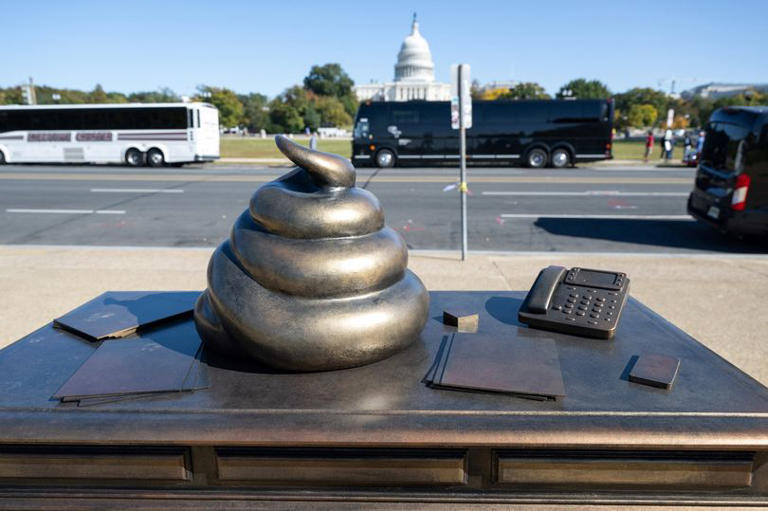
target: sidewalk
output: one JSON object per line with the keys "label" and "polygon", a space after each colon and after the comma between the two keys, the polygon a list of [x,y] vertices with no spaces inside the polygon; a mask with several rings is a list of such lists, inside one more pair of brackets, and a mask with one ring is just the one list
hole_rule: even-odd
{"label": "sidewalk", "polygon": [[[764,384],[768,386],[768,315],[764,307],[768,278],[768,257],[721,255],[668,256],[664,255],[485,254],[471,255],[465,263],[459,262],[456,252],[413,252],[410,258],[410,266],[421,278],[430,290],[528,290],[541,267],[552,264],[625,270],[632,280],[631,294],[701,342]],[[122,248],[31,246],[0,246],[0,347],[8,344],[106,290],[199,290],[205,287],[205,271],[212,248]]]}

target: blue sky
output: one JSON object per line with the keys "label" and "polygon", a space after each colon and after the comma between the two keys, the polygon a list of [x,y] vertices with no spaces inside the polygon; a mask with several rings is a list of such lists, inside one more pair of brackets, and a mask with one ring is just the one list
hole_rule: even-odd
{"label": "blue sky", "polygon": [[5,2],[0,47],[4,48],[0,70],[0,86],[16,85],[32,76],[36,83],[91,90],[97,82],[107,89],[127,92],[168,86],[181,94],[192,94],[199,84],[226,86],[240,92],[260,92],[272,96],[303,79],[312,64],[338,61],[357,83],[392,79],[394,62],[402,40],[409,32],[412,12],[417,10],[422,32],[431,45],[438,80],[449,81],[449,65],[457,61],[472,64],[472,76],[481,82],[504,80],[537,81],[552,93],[571,78],[597,78],[618,93],[634,86],[669,87],[669,80],[676,79],[678,91],[706,81],[768,82],[768,1],[626,2],[489,1],[471,2],[332,1],[318,2],[227,1],[68,1]]}

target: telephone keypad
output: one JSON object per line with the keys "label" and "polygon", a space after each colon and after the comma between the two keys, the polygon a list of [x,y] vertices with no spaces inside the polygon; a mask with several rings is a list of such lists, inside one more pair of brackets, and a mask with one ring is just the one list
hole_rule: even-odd
{"label": "telephone keypad", "polygon": [[615,321],[615,312],[618,293],[612,291],[590,288],[582,288],[569,286],[556,291],[552,298],[552,318],[556,321],[558,317],[571,323],[582,324],[591,328],[610,329]]}

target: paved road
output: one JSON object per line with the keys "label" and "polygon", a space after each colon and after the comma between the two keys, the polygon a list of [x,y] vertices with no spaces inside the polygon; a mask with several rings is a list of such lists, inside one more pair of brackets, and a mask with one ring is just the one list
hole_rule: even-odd
{"label": "paved road", "polygon": [[[691,188],[694,172],[687,169],[584,167],[574,169],[537,171],[517,168],[470,168],[469,173],[469,250],[558,252],[696,252],[763,253],[768,247],[729,239],[691,220],[685,213],[686,197]],[[116,245],[131,246],[214,246],[226,237],[234,219],[247,205],[252,189],[282,173],[285,169],[221,164],[155,171],[96,166],[32,166],[10,165],[0,168],[0,244]],[[459,246],[459,197],[455,185],[457,170],[446,168],[430,169],[412,168],[384,170],[360,169],[357,185],[365,186],[382,200],[388,224],[401,232],[413,249],[453,249]]]}

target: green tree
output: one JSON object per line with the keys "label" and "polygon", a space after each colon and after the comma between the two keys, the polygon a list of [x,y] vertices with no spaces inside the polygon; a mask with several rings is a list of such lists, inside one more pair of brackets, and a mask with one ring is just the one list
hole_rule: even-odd
{"label": "green tree", "polygon": [[215,106],[219,112],[219,121],[220,125],[228,128],[239,126],[243,116],[243,107],[234,91],[229,89],[209,86],[198,86],[199,95],[194,98],[197,101],[205,101]]}
{"label": "green tree", "polygon": [[307,126],[311,131],[316,131],[318,127],[320,127],[322,120],[321,115],[315,108],[313,104],[309,104],[305,109],[302,118],[306,129]]}
{"label": "green tree", "polygon": [[140,91],[131,93],[127,96],[128,102],[145,103],[155,103],[178,102],[181,100],[180,96],[169,88],[165,87],[154,91]]}
{"label": "green tree", "polygon": [[496,96],[496,100],[521,100],[544,99],[551,99],[551,97],[542,86],[535,82],[520,82],[506,92],[500,94]]}
{"label": "green tree", "polygon": [[321,66],[316,65],[311,67],[309,74],[304,78],[303,82],[304,88],[318,96],[331,96],[339,99],[344,106],[348,114],[353,115],[357,108],[358,102],[353,91],[354,82],[347,74],[338,63],[329,63]]}
{"label": "green tree", "polygon": [[106,103],[110,101],[107,94],[99,83],[98,83],[88,96],[89,102],[94,103]]}
{"label": "green tree", "polygon": [[650,104],[654,107],[659,115],[665,116],[671,99],[663,92],[649,88],[633,88],[623,93],[619,93],[614,95],[615,108],[624,112],[629,112],[632,105]]}
{"label": "green tree", "polygon": [[[569,97],[580,99],[606,99],[611,97],[611,93],[607,86],[598,80],[587,80],[583,78],[579,78],[571,81],[561,87],[556,95],[556,99],[563,99]],[[569,90],[569,94],[565,93]]]}
{"label": "green tree", "polygon": [[0,104],[21,104],[23,101],[22,95],[20,87],[8,87],[10,88],[3,89],[0,94]]}
{"label": "green tree", "polygon": [[316,97],[314,104],[321,117],[321,123],[324,125],[331,125],[339,127],[352,125],[352,118],[347,112],[340,100],[334,97],[327,96],[323,97]]}
{"label": "green tree", "polygon": [[251,93],[251,94],[237,96],[243,105],[243,115],[242,124],[247,127],[250,132],[257,132],[262,129],[267,130],[270,128],[270,123],[268,103],[266,96],[258,93]]}
{"label": "green tree", "polygon": [[276,98],[270,104],[270,131],[274,133],[297,133],[302,131],[304,127],[304,122],[300,113],[290,104],[283,102]]}
{"label": "green tree", "polygon": [[309,73],[304,79],[304,88],[320,96],[333,96],[338,98],[351,95],[354,82],[341,67],[339,63],[329,63],[322,66],[312,66]]}
{"label": "green tree", "polygon": [[639,128],[645,127],[649,127],[654,125],[659,114],[653,106],[654,105],[646,104],[641,105],[632,105],[629,110],[628,115],[628,119],[629,125]]}

